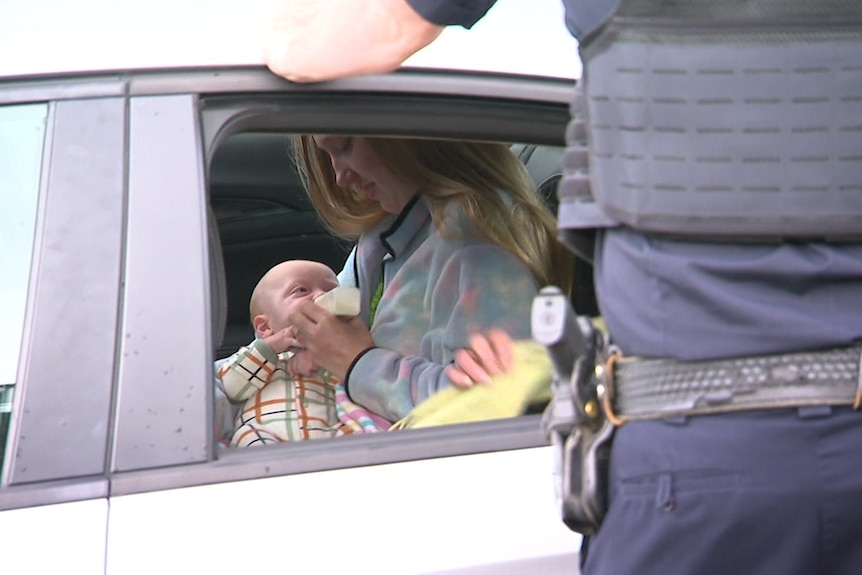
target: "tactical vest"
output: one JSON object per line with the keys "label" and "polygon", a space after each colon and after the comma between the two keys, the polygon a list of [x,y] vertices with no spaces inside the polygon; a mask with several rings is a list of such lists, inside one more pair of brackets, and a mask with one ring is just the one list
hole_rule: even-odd
{"label": "tactical vest", "polygon": [[568,244],[577,243],[575,231],[623,225],[645,232],[707,240],[758,241],[808,240],[851,241],[862,240],[862,0],[566,0],[567,24],[578,39],[584,72],[572,108],[560,195],[559,225]]}

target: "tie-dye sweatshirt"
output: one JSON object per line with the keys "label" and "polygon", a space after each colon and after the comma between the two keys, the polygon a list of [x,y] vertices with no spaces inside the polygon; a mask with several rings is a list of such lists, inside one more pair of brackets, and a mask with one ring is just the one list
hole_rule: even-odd
{"label": "tie-dye sweatshirt", "polygon": [[[450,384],[443,368],[453,362],[455,350],[468,346],[469,334],[493,327],[504,329],[515,339],[530,338],[530,307],[539,287],[529,268],[513,255],[495,244],[479,238],[463,216],[453,210],[445,238],[439,234],[423,198],[419,195],[399,215],[387,218],[374,230],[362,235],[357,244],[353,260],[355,282],[362,294],[361,317],[371,324],[370,330],[376,346],[363,353],[353,362],[346,379],[347,392],[352,400],[392,421],[400,420],[417,404]],[[371,299],[382,276],[384,289],[371,323]]]}

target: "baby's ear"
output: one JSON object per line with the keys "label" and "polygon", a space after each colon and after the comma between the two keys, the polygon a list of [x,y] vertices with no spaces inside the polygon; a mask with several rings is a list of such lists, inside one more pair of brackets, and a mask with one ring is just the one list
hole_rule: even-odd
{"label": "baby's ear", "polygon": [[255,332],[256,337],[260,338],[270,336],[273,332],[270,326],[266,315],[261,314],[254,317],[252,322]]}

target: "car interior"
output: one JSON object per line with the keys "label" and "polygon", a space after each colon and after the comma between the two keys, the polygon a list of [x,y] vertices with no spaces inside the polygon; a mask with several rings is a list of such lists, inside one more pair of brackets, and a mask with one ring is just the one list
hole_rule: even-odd
{"label": "car interior", "polygon": [[[220,239],[226,285],[226,322],[223,336],[216,349],[216,359],[227,357],[254,338],[248,315],[248,301],[255,284],[270,267],[281,261],[300,258],[320,261],[337,270],[341,269],[351,246],[348,241],[333,236],[322,224],[305,193],[290,154],[290,134],[265,132],[241,132],[228,137],[214,153],[210,171],[210,202]],[[524,162],[540,194],[555,214],[557,206],[556,186],[561,176],[562,147],[518,143],[510,145],[513,152]],[[598,315],[592,288],[592,271],[589,264],[579,260],[576,266],[575,310],[587,315]]]}
{"label": "car interior", "polygon": [[[211,224],[211,253],[215,275],[214,334],[214,356],[217,364],[254,339],[248,308],[251,292],[264,273],[275,264],[290,259],[309,259],[322,262],[336,270],[341,269],[351,248],[351,243],[330,233],[320,220],[305,192],[293,162],[290,148],[291,134],[272,132],[240,132],[227,137],[213,154],[209,177],[209,193]],[[562,175],[561,170],[564,148],[560,146],[510,143],[513,152],[523,161],[535,184],[537,191],[554,213],[558,205],[556,187]],[[576,258],[573,306],[581,315],[598,316],[598,310],[593,289],[591,263]],[[216,434],[221,444],[225,443],[235,407],[230,407],[223,396],[216,400]],[[530,413],[540,412],[544,406],[531,406]]]}
{"label": "car interior", "polygon": [[210,174],[210,201],[220,237],[226,284],[227,309],[224,336],[217,346],[216,358],[227,357],[254,338],[248,310],[249,298],[256,283],[269,268],[281,261],[292,259],[309,259],[322,262],[339,271],[351,247],[349,242],[333,236],[324,228],[309,200],[293,166],[289,150],[289,135],[273,133],[240,133],[227,138],[214,154]]}

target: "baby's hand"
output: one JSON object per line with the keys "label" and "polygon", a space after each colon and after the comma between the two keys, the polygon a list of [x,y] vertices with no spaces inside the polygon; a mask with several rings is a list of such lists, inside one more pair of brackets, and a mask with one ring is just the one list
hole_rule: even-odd
{"label": "baby's hand", "polygon": [[319,368],[313,361],[309,352],[305,350],[298,350],[289,361],[287,367],[290,374],[295,377],[302,376],[310,376],[317,372]]}
{"label": "baby's hand", "polygon": [[296,348],[301,347],[295,338],[295,331],[293,327],[287,327],[275,332],[270,335],[263,338],[263,341],[277,354],[283,353],[292,348]]}

